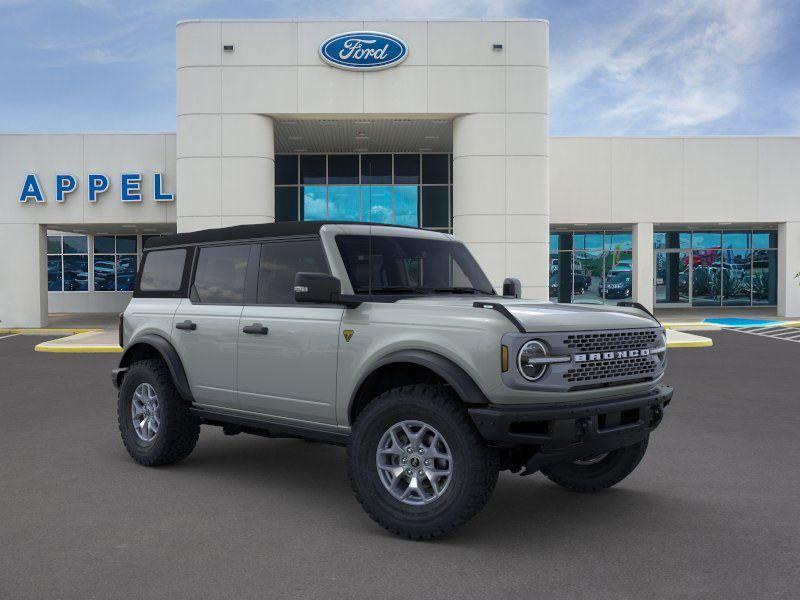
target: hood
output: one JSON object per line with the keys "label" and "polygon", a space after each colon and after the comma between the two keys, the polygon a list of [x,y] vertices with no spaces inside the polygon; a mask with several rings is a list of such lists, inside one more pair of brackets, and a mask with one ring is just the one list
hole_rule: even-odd
{"label": "hood", "polygon": [[560,331],[572,331],[602,329],[625,329],[655,327],[659,324],[640,310],[635,308],[606,305],[571,304],[557,304],[545,301],[505,298],[501,296],[425,296],[405,299],[398,302],[405,303],[415,303],[445,307],[471,308],[474,303],[480,301],[504,305],[515,318],[520,321],[528,332]]}

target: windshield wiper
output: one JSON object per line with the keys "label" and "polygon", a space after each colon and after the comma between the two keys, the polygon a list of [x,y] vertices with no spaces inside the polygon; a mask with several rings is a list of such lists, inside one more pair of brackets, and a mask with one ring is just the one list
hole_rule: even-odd
{"label": "windshield wiper", "polygon": [[487,292],[470,287],[464,286],[454,286],[452,287],[448,287],[434,288],[432,292],[440,293],[467,294],[494,295],[494,292]]}
{"label": "windshield wiper", "polygon": [[424,294],[429,293],[427,290],[405,286],[381,286],[370,290],[365,288],[358,288],[356,291],[357,294],[367,294],[371,292],[373,294]]}

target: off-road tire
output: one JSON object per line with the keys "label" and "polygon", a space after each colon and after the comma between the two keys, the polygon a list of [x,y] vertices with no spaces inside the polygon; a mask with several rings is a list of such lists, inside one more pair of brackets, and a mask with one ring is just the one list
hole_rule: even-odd
{"label": "off-road tire", "polygon": [[573,462],[547,466],[541,469],[543,474],[555,483],[568,490],[583,493],[597,492],[615,485],[627,477],[638,466],[645,454],[648,444],[648,437],[641,442],[612,451],[598,463],[587,465],[580,465]]}
{"label": "off-road tire", "polygon": [[[187,457],[193,450],[198,440],[200,429],[200,421],[189,412],[189,403],[181,398],[174,384],[168,366],[161,360],[155,358],[134,362],[125,374],[119,391],[117,407],[119,429],[126,449],[132,458],[138,463],[145,466],[156,466],[174,463]],[[139,385],[146,382],[153,386],[158,396],[160,415],[159,431],[151,442],[144,442],[135,432],[131,417],[131,403],[134,392]]]}
{"label": "off-road tire", "polygon": [[[353,433],[347,456],[348,475],[356,498],[371,518],[384,528],[400,536],[414,540],[431,539],[445,534],[465,523],[485,506],[496,485],[499,471],[497,454],[481,437],[458,399],[449,389],[442,386],[421,384],[401,387],[388,391],[372,400],[358,416],[353,426]],[[389,493],[379,478],[376,463],[376,452],[380,439],[390,426],[405,420],[420,420],[436,428],[446,439],[453,457],[453,477],[441,497],[426,505],[412,506],[404,504]]]}

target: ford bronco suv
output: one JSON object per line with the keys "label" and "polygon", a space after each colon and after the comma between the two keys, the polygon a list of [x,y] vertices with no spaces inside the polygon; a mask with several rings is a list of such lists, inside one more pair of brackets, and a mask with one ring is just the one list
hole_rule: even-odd
{"label": "ford bronco suv", "polygon": [[112,377],[118,392],[118,422],[125,448],[137,463],[153,467],[187,458],[197,443],[201,425],[221,427],[224,433],[303,438],[347,446],[347,472],[356,496],[368,514],[387,530],[412,539],[437,537],[466,522],[487,503],[502,469],[529,474],[539,471],[558,485],[577,492],[594,492],[619,483],[637,467],[672,395],[672,388],[660,384],[666,364],[665,332],[652,315],[633,302],[623,307],[562,305],[519,299],[519,281],[507,279],[499,296],[465,246],[451,235],[403,227],[336,223],[304,222],[239,226],[153,238],[147,242],[130,304],[120,317],[121,362]]}

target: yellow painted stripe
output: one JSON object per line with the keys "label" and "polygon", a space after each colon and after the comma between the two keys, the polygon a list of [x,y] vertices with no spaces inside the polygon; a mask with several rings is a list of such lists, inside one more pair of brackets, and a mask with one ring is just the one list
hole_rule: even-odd
{"label": "yellow painted stripe", "polygon": [[0,328],[0,334],[18,334],[41,335],[71,335],[83,333],[94,333],[104,331],[101,329],[87,329],[79,328],[75,329],[51,328]]}
{"label": "yellow painted stripe", "polygon": [[118,346],[108,345],[62,345],[49,344],[47,342],[35,345],[34,350],[39,352],[60,353],[122,353],[122,348]]}

